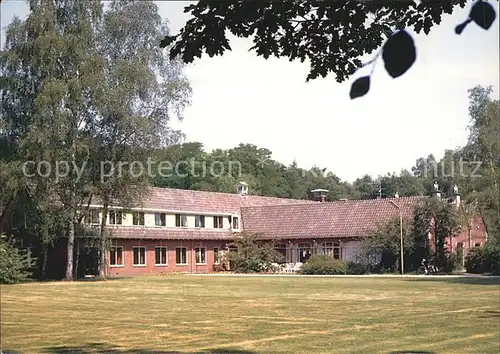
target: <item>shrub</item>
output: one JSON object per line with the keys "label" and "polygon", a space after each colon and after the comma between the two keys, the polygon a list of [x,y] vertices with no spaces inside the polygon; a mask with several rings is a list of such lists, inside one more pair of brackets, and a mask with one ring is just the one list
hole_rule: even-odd
{"label": "shrub", "polygon": [[347,274],[347,263],[343,261],[334,259],[332,257],[325,255],[314,255],[301,267],[300,274],[317,275],[332,275]]}
{"label": "shrub", "polygon": [[487,243],[484,248],[484,261],[485,267],[486,272],[490,272],[494,275],[500,275],[500,245],[496,244],[497,245],[489,244]]}
{"label": "shrub", "polygon": [[27,280],[30,274],[30,273],[25,270],[29,267],[27,255],[21,254],[18,249],[14,247],[13,240],[8,239],[3,233],[0,237],[0,283],[5,284],[12,284]]}
{"label": "shrub", "polygon": [[230,269],[237,273],[256,273],[272,271],[272,263],[278,262],[282,260],[282,255],[274,249],[272,245],[268,242],[259,240],[256,234],[240,234],[230,246],[233,249],[225,255],[230,264]]}
{"label": "shrub", "polygon": [[369,265],[361,263],[355,262],[347,262],[347,274],[352,275],[358,275],[369,274],[369,272],[370,274]]}
{"label": "shrub", "polygon": [[485,271],[484,256],[483,248],[479,247],[475,247],[471,249],[470,249],[468,254],[467,255],[465,262],[466,271],[470,273],[484,273]]}
{"label": "shrub", "polygon": [[472,273],[491,273],[494,275],[500,275],[500,245],[487,243],[484,247],[475,247],[469,251],[468,255],[467,255],[465,264],[467,272]]}
{"label": "shrub", "polygon": [[456,253],[451,253],[453,254],[448,254],[446,257],[445,263],[443,268],[443,272],[448,274],[451,273],[456,270],[461,270],[462,268],[461,259],[461,255],[460,255]]}

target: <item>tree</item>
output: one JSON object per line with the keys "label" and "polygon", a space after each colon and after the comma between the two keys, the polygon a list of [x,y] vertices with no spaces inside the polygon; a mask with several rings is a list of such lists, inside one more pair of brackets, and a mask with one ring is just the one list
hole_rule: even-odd
{"label": "tree", "polygon": [[184,108],[189,102],[191,90],[188,82],[182,72],[183,64],[175,58],[170,60],[164,51],[153,44],[169,32],[167,24],[160,17],[157,6],[151,1],[113,1],[104,15],[102,26],[99,32],[99,52],[103,59],[103,77],[97,117],[94,122],[93,153],[94,169],[93,194],[103,202],[101,229],[100,237],[101,241],[99,275],[104,278],[104,271],[106,247],[106,219],[109,209],[113,204],[127,207],[140,205],[142,199],[148,195],[144,191],[152,179],[145,167],[153,149],[176,143],[182,134],[171,129],[170,120],[176,117],[181,119]]}
{"label": "tree", "polygon": [[473,167],[480,167],[474,171],[474,176],[470,179],[469,198],[477,200],[481,212],[485,218],[489,233],[494,236],[500,236],[500,126],[499,113],[500,101],[491,99],[491,87],[483,88],[485,87],[477,86],[469,90],[469,114],[471,118],[470,135],[463,152],[466,161],[477,162]]}
{"label": "tree", "polygon": [[413,265],[417,265],[424,258],[428,260],[431,259],[439,269],[446,269],[449,264],[449,257],[452,250],[448,248],[447,239],[454,237],[459,230],[459,221],[458,214],[454,206],[440,199],[434,198],[429,198],[423,204],[418,206],[414,211],[413,217],[412,234],[413,243],[412,258]]}
{"label": "tree", "polygon": [[273,243],[268,241],[264,241],[255,234],[247,233],[243,233],[236,236],[235,241],[229,245],[229,251],[226,256],[231,265],[231,269],[240,273],[249,273],[262,272],[272,268],[272,263],[278,262],[282,260],[283,256],[273,248]]}
{"label": "tree", "polygon": [[[161,46],[173,45],[171,53],[172,58],[178,55],[187,63],[206,52],[209,56],[220,55],[231,48],[227,37],[228,33],[245,38],[253,36],[253,51],[267,59],[270,55],[310,62],[311,68],[307,80],[324,77],[331,72],[335,73],[337,82],[344,81],[362,66],[361,58],[381,47],[381,55],[388,73],[394,78],[403,74],[415,61],[416,56],[413,38],[403,29],[411,27],[417,34],[423,30],[427,35],[433,26],[440,23],[442,14],[451,14],[457,6],[464,7],[466,0],[440,1],[380,1],[376,0],[362,1],[283,1],[253,2],[244,0],[229,2],[203,0],[185,8],[185,12],[189,12],[192,17],[181,30],[178,35],[165,37]],[[495,13],[491,5],[480,0],[473,5],[468,19],[461,25],[457,27],[457,33],[461,32],[467,24],[473,21],[484,29],[489,29],[495,18]],[[370,77],[366,76],[354,82],[351,91],[351,98],[360,97],[369,91]],[[366,65],[371,64],[381,56],[377,53]]]}
{"label": "tree", "polygon": [[[360,255],[365,261],[375,259],[380,255],[380,266],[386,269],[392,269],[396,270],[400,264],[400,244],[401,240],[400,223],[399,217],[386,223],[380,225],[363,239],[361,247],[362,250]],[[407,258],[414,247],[412,238],[411,237],[411,223],[406,220],[403,220],[403,257]]]}
{"label": "tree", "polygon": [[[26,21],[14,20],[7,30],[6,43],[2,53],[2,109],[7,129],[7,137],[18,150],[17,159],[24,162],[34,162],[23,172],[44,178],[45,193],[56,194],[63,207],[63,215],[67,244],[67,263],[65,279],[69,280],[73,279],[73,249],[78,206],[85,196],[83,185],[87,182],[78,174],[88,151],[85,141],[93,114],[93,103],[96,83],[94,79],[100,68],[97,52],[95,30],[99,24],[101,16],[101,3],[97,1],[74,2],[66,1],[30,1],[31,11]],[[37,171],[35,167],[43,163],[45,168]],[[62,166],[63,170],[58,170],[54,170]]]}
{"label": "tree", "polygon": [[21,253],[15,247],[12,239],[8,238],[5,234],[0,234],[0,284],[8,284],[17,283],[28,279],[30,273],[26,271],[29,265],[28,262],[27,255]]}

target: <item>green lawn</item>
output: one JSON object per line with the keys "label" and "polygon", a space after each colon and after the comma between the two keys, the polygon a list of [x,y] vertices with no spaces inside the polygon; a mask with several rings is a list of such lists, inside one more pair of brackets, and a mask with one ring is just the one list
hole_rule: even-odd
{"label": "green lawn", "polygon": [[425,353],[499,353],[500,343],[500,280],[481,278],[432,279],[428,277],[400,279],[396,278],[370,278],[250,277],[183,276],[177,275],[114,280],[102,282],[54,282],[1,286],[2,338],[3,350],[27,353],[102,352],[129,353],[391,353],[418,351]]}

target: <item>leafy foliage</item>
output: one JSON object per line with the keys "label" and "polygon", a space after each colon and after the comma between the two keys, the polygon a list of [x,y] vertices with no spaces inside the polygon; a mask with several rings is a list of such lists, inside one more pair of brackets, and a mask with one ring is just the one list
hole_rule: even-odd
{"label": "leafy foliage", "polygon": [[283,256],[273,248],[272,243],[265,241],[259,240],[258,235],[247,233],[243,233],[243,234],[236,236],[236,240],[229,245],[229,251],[226,256],[232,270],[238,273],[258,273],[270,270],[272,269],[272,263],[277,263],[282,261]]}
{"label": "leafy foliage", "polygon": [[14,247],[14,240],[9,238],[4,234],[0,234],[0,284],[12,284],[27,280],[30,274],[27,270],[29,266],[29,262],[26,254],[20,253],[18,249]]}
{"label": "leafy foliage", "polygon": [[[153,148],[164,147],[176,142],[182,135],[170,127],[171,118],[182,118],[182,113],[190,98],[190,85],[182,73],[183,65],[178,59],[170,59],[155,43],[168,33],[168,28],[159,15],[157,6],[151,1],[112,1],[104,12],[102,1],[94,0],[81,2],[63,1],[30,1],[30,12],[26,20],[15,19],[8,27],[0,61],[2,77],[1,83],[2,117],[0,130],[1,164],[0,183],[9,187],[0,196],[8,200],[29,186],[33,200],[38,207],[35,217],[38,222],[35,232],[45,247],[63,232],[68,241],[66,279],[73,279],[73,248],[76,241],[78,227],[85,213],[80,210],[80,205],[88,205],[93,196],[98,197],[108,205],[114,202],[128,207],[133,202],[138,203],[149,180],[129,166],[119,168],[118,163],[135,161],[146,162]],[[37,164],[42,161],[50,165],[51,170],[44,177],[36,171]],[[55,174],[55,167],[66,161],[65,174]],[[22,161],[34,161],[23,174]],[[105,237],[104,230],[100,235],[104,249]]]}
{"label": "leafy foliage", "polygon": [[253,2],[241,0],[228,3],[219,1],[203,0],[184,9],[192,16],[178,35],[168,36],[161,42],[161,46],[171,46],[171,57],[181,56],[182,60],[187,63],[206,52],[209,56],[220,55],[231,49],[227,36],[228,32],[239,37],[253,37],[253,48],[259,56],[267,58],[271,55],[310,62],[311,68],[307,80],[324,77],[331,72],[335,73],[338,82],[342,82],[355,72],[362,64],[360,59],[363,55],[371,53],[382,45],[395,29],[411,28],[418,33],[423,30],[428,33],[433,25],[439,24],[443,13],[452,13],[456,6],[465,7],[466,0],[440,2],[432,1],[413,2],[355,1],[282,1]]}
{"label": "leafy foliage", "polygon": [[343,275],[347,273],[348,267],[345,261],[335,259],[327,255],[314,255],[304,264],[302,266],[300,270],[300,274],[313,275]]}
{"label": "leafy foliage", "polygon": [[[399,217],[384,224],[381,224],[373,233],[369,235],[362,241],[360,258],[368,264],[370,260],[379,255],[382,255],[378,265],[383,268],[398,269],[400,268],[400,244],[401,234]],[[411,237],[411,226],[407,221],[403,219],[403,254],[407,256],[413,248],[413,241]]]}
{"label": "leafy foliage", "polygon": [[491,273],[494,275],[500,275],[500,245],[494,243],[488,242],[485,246],[481,247],[475,247],[471,249],[466,258],[465,266],[468,273]]}
{"label": "leafy foliage", "polygon": [[[451,205],[444,201],[435,198],[431,198],[422,205],[417,208],[414,213],[413,228],[412,232],[414,241],[413,256],[413,264],[416,265],[424,258],[431,261],[439,269],[450,269],[450,253],[447,247],[446,238],[455,236],[459,229],[459,216],[453,205]],[[430,232],[431,239],[427,238]]]}
{"label": "leafy foliage", "polygon": [[[227,50],[231,50],[227,34],[231,33],[239,37],[253,37],[253,51],[267,59],[271,55],[310,62],[311,68],[306,80],[324,77],[331,72],[335,73],[338,82],[342,82],[363,65],[360,58],[383,45],[382,51],[385,67],[390,76],[394,78],[401,76],[411,67],[416,58],[416,50],[412,38],[405,29],[411,29],[418,33],[423,30],[427,35],[434,24],[440,24],[442,13],[452,13],[456,5],[465,6],[466,0],[442,1],[413,1],[397,2],[375,1],[319,1],[311,0],[291,2],[278,2],[272,1],[256,3],[242,0],[229,3],[210,0],[201,0],[197,4],[185,7],[185,12],[189,12],[192,17],[177,35],[168,35],[160,41],[160,47],[170,47],[171,59],[180,56],[184,62],[189,63],[206,52],[210,57],[223,54]],[[455,29],[458,35],[469,22],[474,21],[482,28],[489,29],[497,16],[491,5],[484,1],[478,0],[473,5],[468,19]],[[364,77],[360,83],[357,79],[351,88],[350,99],[362,96],[368,92],[369,84]],[[367,64],[373,63],[379,57],[377,56]]]}

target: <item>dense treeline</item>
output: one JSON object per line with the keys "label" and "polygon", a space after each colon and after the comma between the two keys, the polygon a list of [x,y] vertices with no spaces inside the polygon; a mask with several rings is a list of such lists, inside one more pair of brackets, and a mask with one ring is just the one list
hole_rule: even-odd
{"label": "dense treeline", "polygon": [[244,181],[249,184],[250,194],[303,199],[311,198],[310,191],[317,188],[329,190],[328,200],[338,200],[342,198],[357,199],[369,199],[378,197],[409,196],[426,195],[430,193],[436,180],[444,197],[453,195],[455,185],[457,185],[464,201],[464,211],[479,210],[485,218],[490,235],[498,234],[500,227],[500,142],[499,101],[491,98],[491,88],[478,87],[469,90],[471,122],[469,140],[464,147],[454,150],[447,150],[439,161],[432,155],[417,159],[414,166],[409,170],[378,176],[365,175],[351,183],[342,180],[332,172],[317,166],[307,169],[299,167],[296,163],[286,166],[272,159],[272,154],[270,150],[249,144],[242,144],[232,149],[224,150],[218,149],[208,153],[199,142],[186,143],[155,151],[154,156],[155,161],[169,161],[171,168],[170,173],[154,176],[153,184],[157,186],[234,193],[237,181]]}

